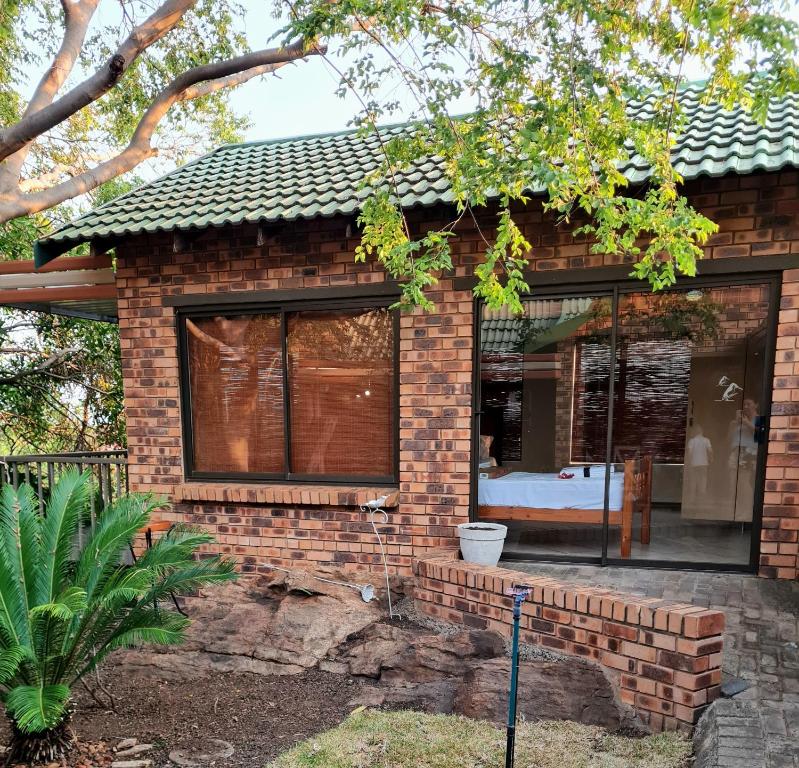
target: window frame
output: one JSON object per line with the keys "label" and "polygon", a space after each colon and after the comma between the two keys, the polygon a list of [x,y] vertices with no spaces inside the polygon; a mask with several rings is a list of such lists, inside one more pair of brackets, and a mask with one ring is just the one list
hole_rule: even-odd
{"label": "window frame", "polygon": [[[177,340],[183,463],[185,481],[290,484],[312,484],[360,486],[398,486],[399,480],[400,338],[399,310],[390,308],[397,301],[394,295],[325,299],[301,298],[278,301],[249,301],[212,303],[175,308]],[[341,475],[310,475],[290,472],[291,446],[290,395],[288,383],[287,350],[287,315],[295,312],[312,311],[369,310],[375,308],[388,308],[391,315],[393,336],[393,395],[391,403],[392,474],[383,476]],[[197,470],[194,466],[194,447],[188,341],[186,320],[222,315],[231,316],[254,314],[280,314],[283,367],[283,379],[284,457],[286,473],[217,472]]]}
{"label": "window frame", "polygon": [[[765,360],[763,379],[765,430],[769,435],[780,306],[784,271],[789,268],[781,258],[769,262],[767,256],[736,260],[737,272],[729,271],[731,259],[701,261],[699,274],[695,277],[681,277],[668,291],[689,291],[696,288],[721,288],[754,283],[768,283],[770,288],[769,311],[766,327]],[[767,440],[764,448],[759,452],[754,485],[754,502],[748,563],[701,562],[673,559],[623,559],[608,555],[608,497],[609,475],[606,471],[602,549],[600,556],[548,555],[526,553],[514,555],[514,559],[529,562],[552,562],[677,570],[694,570],[737,573],[756,573],[759,568],[766,473],[770,441]],[[611,295],[613,300],[611,339],[614,361],[618,344],[618,307],[621,296],[647,291],[646,285],[629,274],[622,276],[617,267],[598,267],[593,269],[559,270],[536,274],[544,277],[544,282],[530,285],[530,290],[521,295],[521,299],[569,298],[603,294]],[[479,437],[482,412],[481,371],[481,317],[486,301],[476,296],[473,302],[472,349],[472,423],[469,521],[478,522]],[[613,376],[610,383],[606,467],[610,464],[613,437],[615,381]],[[465,282],[455,288],[466,288]]]}

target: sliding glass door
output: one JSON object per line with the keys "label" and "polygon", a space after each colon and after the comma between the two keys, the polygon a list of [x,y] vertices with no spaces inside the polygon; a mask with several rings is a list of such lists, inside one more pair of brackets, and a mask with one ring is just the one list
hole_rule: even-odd
{"label": "sliding glass door", "polygon": [[509,525],[505,557],[746,567],[754,560],[753,535],[757,533],[761,492],[774,307],[772,281],[730,285],[696,284],[690,288],[654,294],[625,288],[526,299],[521,317],[482,308],[478,392],[479,449],[475,517]]}
{"label": "sliding glass door", "polygon": [[[509,526],[505,556],[540,555],[558,557],[601,558],[606,498],[605,475],[608,448],[607,387],[612,368],[613,295],[598,294],[525,300],[523,315],[513,318],[506,309],[498,312],[483,309],[480,376],[480,445],[478,491],[479,519],[501,521]],[[580,504],[565,504],[577,493]]]}

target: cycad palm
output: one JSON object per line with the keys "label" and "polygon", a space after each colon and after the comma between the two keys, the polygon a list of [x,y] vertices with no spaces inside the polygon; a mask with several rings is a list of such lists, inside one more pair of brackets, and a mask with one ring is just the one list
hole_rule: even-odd
{"label": "cycad palm", "polygon": [[121,556],[139,531],[145,526],[158,503],[150,496],[135,494],[124,496],[105,509],[78,554],[73,545],[79,526],[85,521],[90,491],[89,475],[67,471],[52,491],[44,515],[38,514],[38,503],[30,486],[4,486],[0,492],[0,694],[12,724],[13,741],[8,760],[29,763],[52,758],[69,748],[71,737],[68,726],[71,687],[117,648],[148,643],[173,644],[181,642],[189,620],[159,602],[173,594],[187,593],[207,584],[233,578],[234,562],[224,558],[195,559],[198,547],[212,540],[207,534],[191,529],[177,529],[156,542],[132,567],[120,566]]}

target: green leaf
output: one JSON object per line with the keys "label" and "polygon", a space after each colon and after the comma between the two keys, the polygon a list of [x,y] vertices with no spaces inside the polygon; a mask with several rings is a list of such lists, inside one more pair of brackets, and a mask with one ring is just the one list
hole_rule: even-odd
{"label": "green leaf", "polygon": [[3,649],[0,653],[0,685],[4,684],[15,676],[22,660],[26,658],[27,654],[25,649],[20,646],[11,646],[13,647]]}
{"label": "green leaf", "polygon": [[59,724],[66,714],[66,707],[70,694],[70,688],[64,684],[52,684],[33,686],[18,686],[11,689],[6,696],[5,704],[8,712],[21,732],[30,734],[39,733],[53,728]]}
{"label": "green leaf", "polygon": [[63,473],[51,493],[47,507],[47,513],[41,525],[41,545],[43,552],[41,566],[37,571],[35,582],[35,595],[37,603],[45,603],[52,601],[61,590],[70,563],[73,547],[73,540],[81,521],[81,517],[88,503],[91,490],[89,470],[82,474],[73,468]]}

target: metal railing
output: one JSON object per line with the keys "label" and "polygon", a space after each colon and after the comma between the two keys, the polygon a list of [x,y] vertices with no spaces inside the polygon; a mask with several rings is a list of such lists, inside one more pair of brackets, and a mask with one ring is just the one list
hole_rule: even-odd
{"label": "metal railing", "polygon": [[97,515],[114,500],[128,491],[127,450],[109,451],[79,452],[33,455],[0,456],[0,485],[11,484],[15,489],[22,483],[27,483],[33,488],[38,500],[40,514],[44,511],[51,489],[67,469],[76,468],[80,471],[90,471],[90,503],[91,525],[95,522]]}

